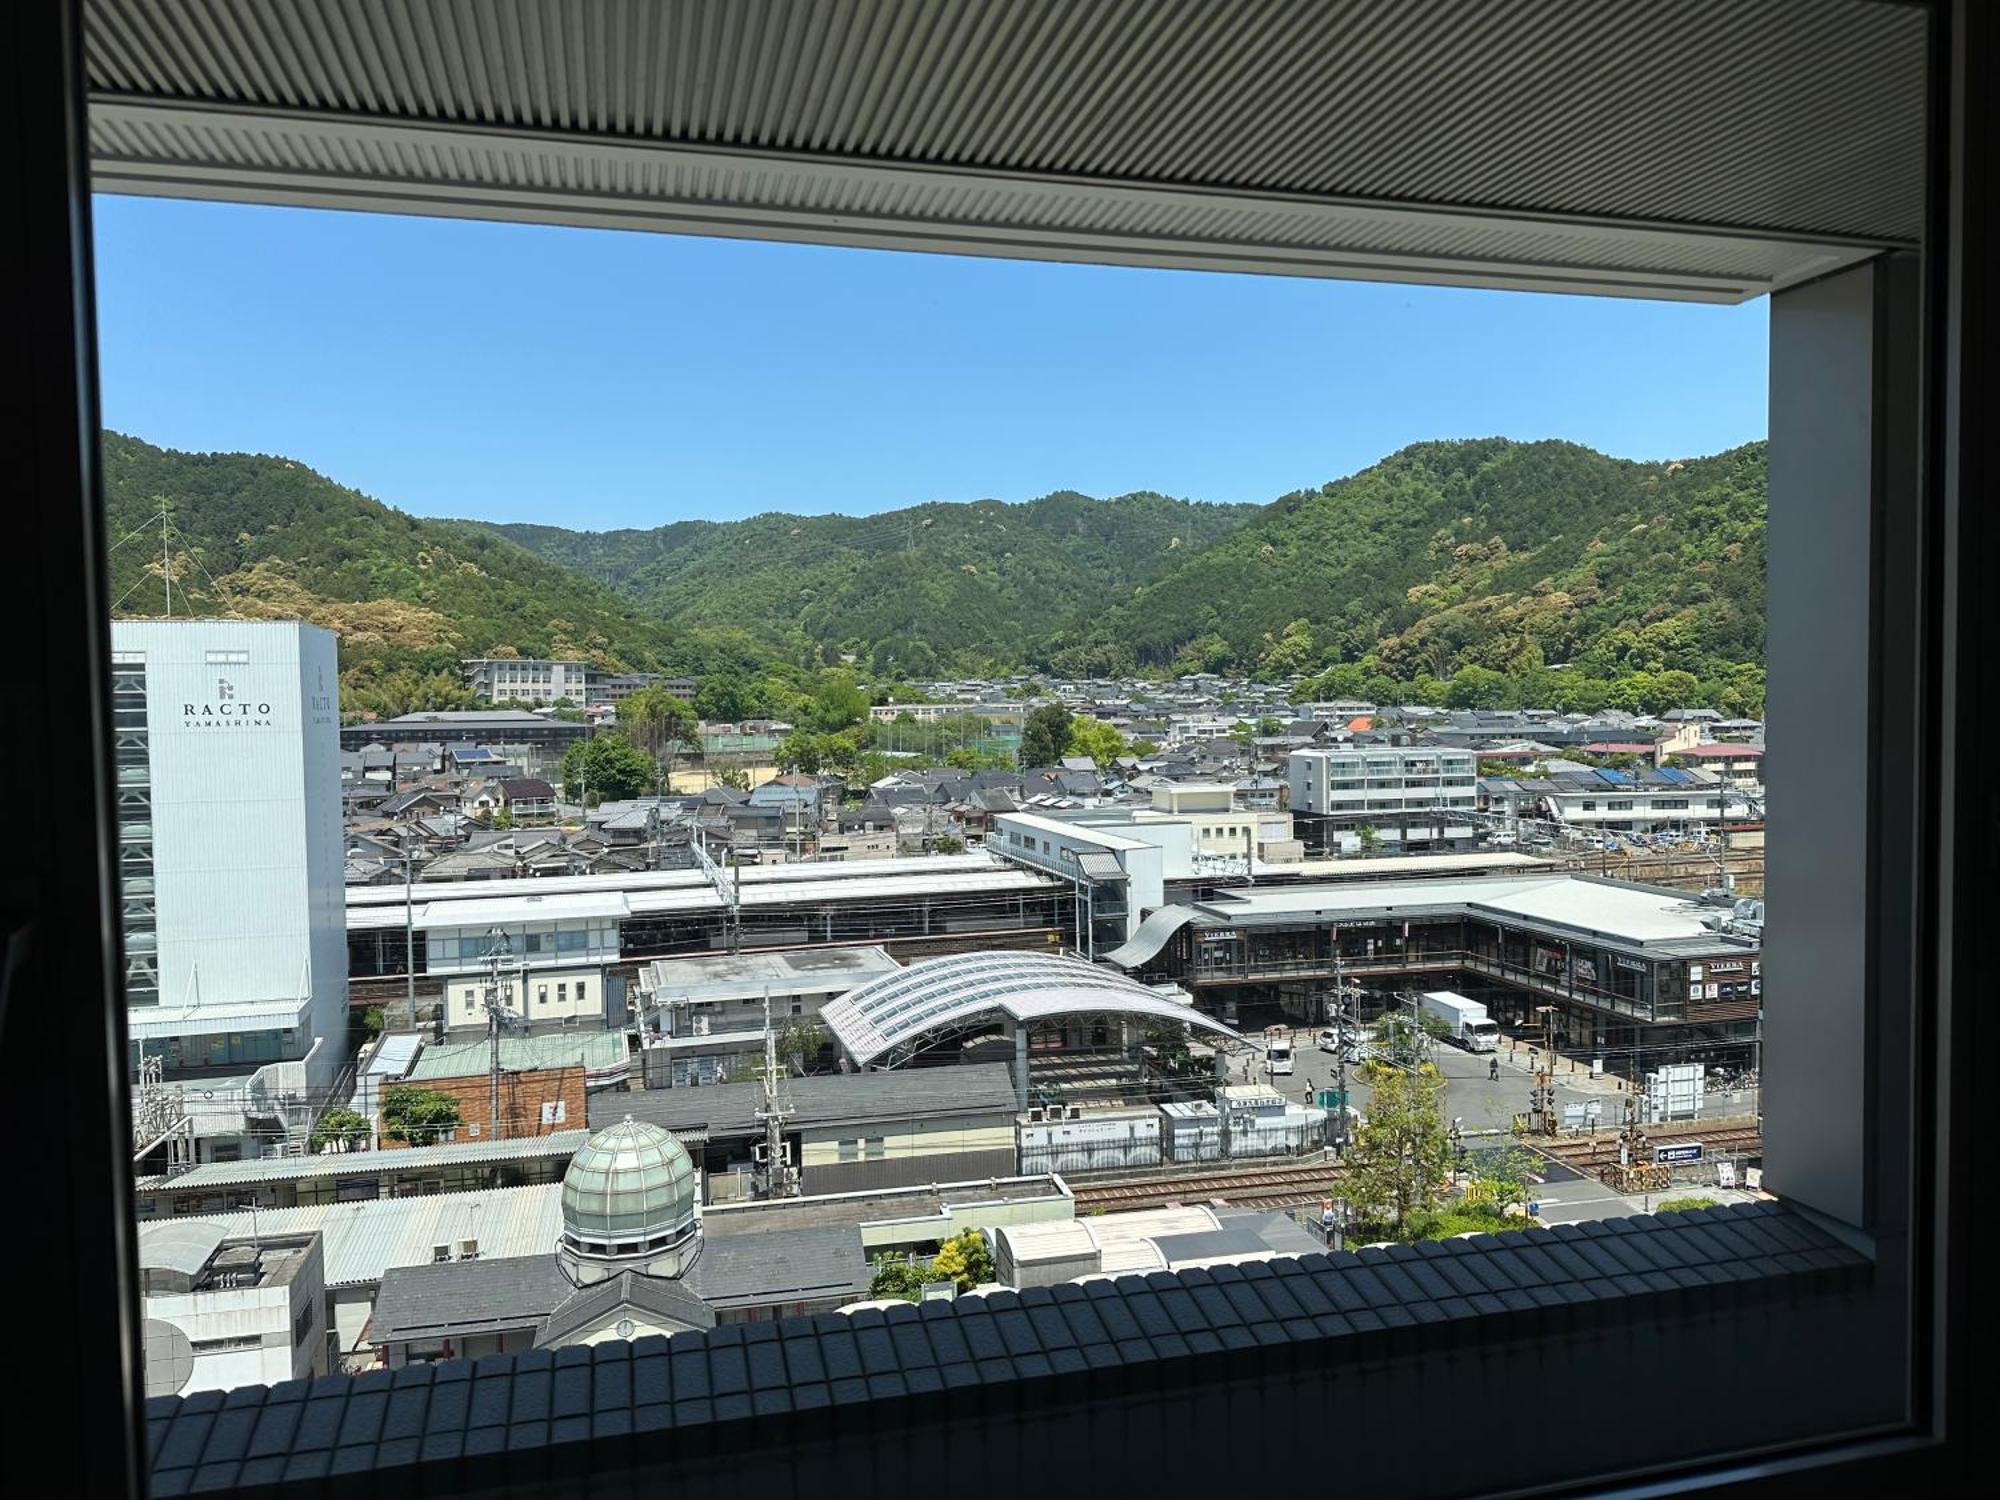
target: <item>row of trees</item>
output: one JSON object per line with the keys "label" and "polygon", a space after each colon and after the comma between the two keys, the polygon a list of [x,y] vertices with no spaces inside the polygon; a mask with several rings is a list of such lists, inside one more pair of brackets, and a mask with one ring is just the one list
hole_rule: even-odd
{"label": "row of trees", "polygon": [[[450,1093],[408,1085],[387,1088],[382,1098],[381,1121],[383,1139],[406,1145],[429,1145],[448,1138],[463,1124],[458,1100]],[[345,1107],[326,1111],[316,1123],[308,1142],[315,1152],[363,1150],[371,1139],[372,1127],[368,1117]]]}

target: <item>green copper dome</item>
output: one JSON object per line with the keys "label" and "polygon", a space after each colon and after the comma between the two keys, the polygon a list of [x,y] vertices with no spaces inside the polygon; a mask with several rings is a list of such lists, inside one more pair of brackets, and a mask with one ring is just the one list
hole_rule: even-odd
{"label": "green copper dome", "polygon": [[674,1235],[695,1222],[698,1196],[697,1172],[687,1152],[670,1133],[656,1125],[628,1119],[592,1135],[576,1153],[563,1176],[562,1202],[565,1236],[573,1241],[599,1244],[655,1241],[658,1237]]}

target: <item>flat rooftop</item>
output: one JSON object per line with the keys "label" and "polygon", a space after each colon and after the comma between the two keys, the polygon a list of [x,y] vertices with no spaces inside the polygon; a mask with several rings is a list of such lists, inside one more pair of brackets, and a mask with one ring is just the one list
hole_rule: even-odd
{"label": "flat rooftop", "polygon": [[645,965],[642,987],[658,995],[704,1001],[757,998],[767,991],[776,996],[845,990],[902,967],[879,945],[688,956],[657,960]]}
{"label": "flat rooftop", "polygon": [[[1389,856],[1346,859],[1321,859],[1275,864],[1258,863],[1256,871],[1259,878],[1284,878],[1315,881],[1368,880],[1432,876],[1439,877],[1499,871],[1526,872],[1553,867],[1556,861],[1519,851],[1478,851],[1454,854]],[[1445,816],[1436,821],[1450,821]]]}
{"label": "flat rooftop", "polygon": [[[782,1085],[781,1098],[792,1110],[790,1129],[814,1129],[865,1122],[978,1115],[1015,1116],[1016,1096],[1009,1066],[1003,1062],[790,1078]],[[749,1136],[760,1129],[755,1113],[763,1098],[762,1084],[743,1083],[644,1090],[611,1090],[592,1095],[589,1106],[591,1128],[601,1128],[629,1116],[676,1131],[705,1127],[709,1140]]]}
{"label": "flat rooftop", "polygon": [[709,1206],[702,1210],[703,1231],[711,1239],[760,1234],[775,1229],[854,1226],[942,1216],[949,1208],[996,1203],[1018,1203],[1072,1197],[1062,1180],[1051,1174],[956,1183]]}
{"label": "flat rooftop", "polygon": [[[691,880],[682,871],[625,875],[467,882],[460,891],[442,885],[420,886],[409,917],[417,930],[478,928],[544,921],[606,920],[722,911],[722,895],[697,873]],[[752,882],[746,868],[740,898],[743,909],[805,907],[848,901],[920,901],[928,897],[1026,895],[1051,888],[1052,878],[1014,865],[1000,865],[981,852],[973,865],[884,860],[824,866],[804,875],[790,874],[806,866],[774,866],[764,872],[770,879]],[[349,887],[347,930],[398,930],[405,922],[401,887]],[[606,882],[600,888],[584,891],[565,889],[575,880]],[[912,863],[928,867],[896,873],[883,868]],[[844,871],[838,879],[824,872]]]}
{"label": "flat rooftop", "polygon": [[1702,904],[1684,892],[1590,876],[1546,875],[1527,877],[1490,877],[1452,880],[1322,884],[1225,892],[1194,907],[1200,923],[1237,925],[1294,924],[1302,918],[1336,922],[1419,915],[1482,913],[1557,933],[1595,937],[1632,948],[1660,951],[1661,956],[1704,953],[1742,953],[1748,947],[1702,925],[1721,909]]}

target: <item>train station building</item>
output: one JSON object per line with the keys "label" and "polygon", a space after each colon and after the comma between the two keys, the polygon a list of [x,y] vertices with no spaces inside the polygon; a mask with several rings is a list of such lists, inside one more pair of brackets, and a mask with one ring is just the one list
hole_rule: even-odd
{"label": "train station building", "polygon": [[1602,1057],[1613,1071],[1636,1071],[1666,1058],[1754,1064],[1761,1009],[1761,903],[1715,904],[1681,891],[1580,874],[1229,889],[1199,902],[1163,906],[1149,913],[1133,937],[1103,959],[1141,981],[1176,984],[1191,993],[1200,1008],[1233,1024],[1259,1011],[1314,1025],[1326,1019],[1339,984],[1354,981],[1365,991],[1364,1008],[1380,1009],[1404,989],[1449,988],[1483,1001],[1503,1026],[1538,1034],[1540,1006],[1553,1006],[1561,1045]]}

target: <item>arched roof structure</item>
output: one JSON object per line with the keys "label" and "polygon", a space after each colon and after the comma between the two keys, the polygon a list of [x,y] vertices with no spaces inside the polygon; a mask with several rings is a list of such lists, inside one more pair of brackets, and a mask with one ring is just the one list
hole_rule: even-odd
{"label": "arched roof structure", "polygon": [[826,1005],[820,1016],[850,1058],[861,1066],[901,1060],[931,1038],[1003,1020],[1025,1023],[1068,1015],[1117,1015],[1175,1022],[1240,1041],[1235,1031],[1196,1010],[1194,1005],[1077,958],[1021,951],[997,951],[956,955],[923,961],[859,986]]}

